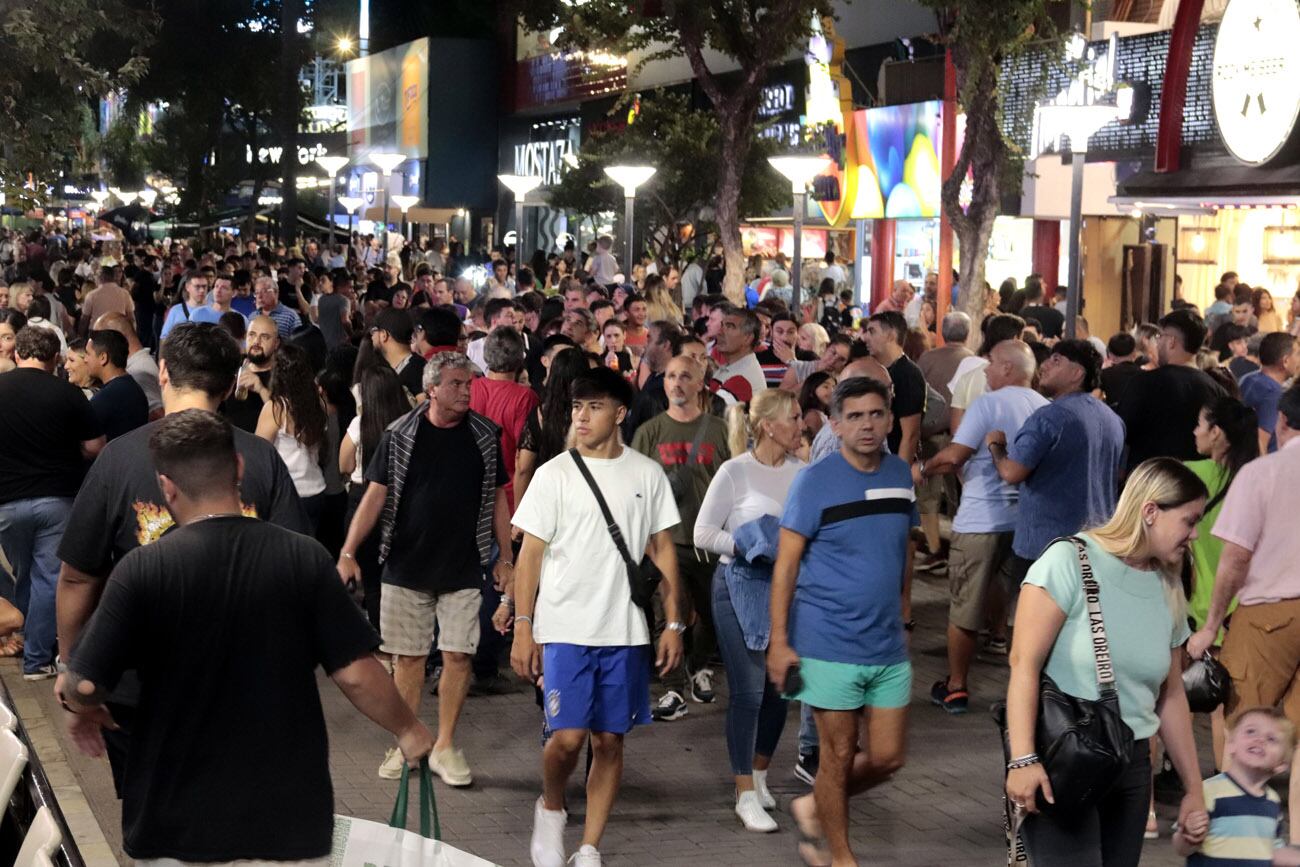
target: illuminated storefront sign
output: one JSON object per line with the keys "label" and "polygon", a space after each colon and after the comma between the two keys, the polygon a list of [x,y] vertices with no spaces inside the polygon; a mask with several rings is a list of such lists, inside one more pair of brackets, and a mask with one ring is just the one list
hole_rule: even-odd
{"label": "illuminated storefront sign", "polygon": [[1300,41],[1300,9],[1294,0],[1232,0],[1223,16],[1215,44],[1212,72],[1212,86],[1214,113],[1223,144],[1236,159],[1250,165],[1261,165],[1277,158],[1293,140],[1300,109],[1300,62],[1295,54]]}
{"label": "illuminated storefront sign", "polygon": [[569,138],[532,142],[514,145],[514,174],[529,177],[541,177],[544,186],[559,183],[562,168],[566,157],[575,154],[575,146]]}

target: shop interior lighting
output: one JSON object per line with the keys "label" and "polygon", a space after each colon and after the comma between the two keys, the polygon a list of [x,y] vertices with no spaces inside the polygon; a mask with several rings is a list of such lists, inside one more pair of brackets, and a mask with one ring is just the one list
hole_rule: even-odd
{"label": "shop interior lighting", "polygon": [[1292,266],[1300,263],[1300,226],[1275,225],[1264,228],[1264,249],[1263,264]]}
{"label": "shop interior lighting", "polygon": [[1203,227],[1189,226],[1180,228],[1177,260],[1180,264],[1203,265],[1214,265],[1218,263],[1219,228],[1211,226]]}

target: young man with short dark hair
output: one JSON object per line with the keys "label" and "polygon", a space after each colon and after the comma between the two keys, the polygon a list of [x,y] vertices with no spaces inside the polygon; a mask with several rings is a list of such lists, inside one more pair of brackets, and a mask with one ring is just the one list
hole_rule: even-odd
{"label": "young man with short dark hair", "polygon": [[681,663],[684,626],[680,619],[677,559],[670,529],[680,522],[668,479],[658,464],[621,444],[618,430],[632,396],[631,386],[614,371],[598,367],[576,377],[572,385],[572,419],[576,448],[551,460],[537,470],[515,514],[513,524],[525,533],[513,585],[517,612],[511,662],[516,673],[543,689],[545,718],[553,734],[543,751],[543,795],[536,801],[530,853],[535,867],[564,866],[564,787],[590,737],[593,757],[587,780],[586,822],[581,847],[572,860],[579,867],[600,867],[599,847],[622,775],[624,735],[635,726],[649,723],[650,631],[645,612],[633,602],[628,565],[616,545],[590,484],[599,490],[618,527],[629,556],[639,562],[646,553],[664,575],[659,590],[668,623],[659,640],[656,664],[662,676]]}
{"label": "young man with short dark hair", "polygon": [[1284,384],[1300,371],[1300,356],[1297,351],[1295,337],[1285,332],[1274,332],[1264,336],[1259,353],[1261,369],[1242,378],[1240,385],[1241,400],[1257,413],[1261,454],[1276,452],[1278,446],[1276,431],[1278,415],[1278,403],[1284,391]]}
{"label": "young man with short dark hair", "polygon": [[[771,632],[767,656],[768,676],[775,685],[813,708],[820,744],[820,762],[812,794],[796,798],[790,809],[801,835],[800,854],[808,864],[855,864],[848,837],[848,798],[883,782],[904,765],[906,722],[912,675],[906,632],[912,628],[909,588],[913,550],[909,530],[920,525],[910,467],[901,458],[883,452],[892,424],[889,387],[863,376],[841,380],[832,397],[831,423],[842,442],[840,450],[800,471],[787,495],[771,592]],[[797,672],[801,684],[791,683],[791,672]]]}
{"label": "young man with short dark hair", "polygon": [[128,342],[119,332],[107,329],[97,330],[91,329],[88,334],[86,349],[89,372],[103,384],[91,399],[91,406],[99,420],[100,426],[108,442],[149,422],[149,405],[143,389],[127,372]]}
{"label": "young man with short dark hair", "polygon": [[919,452],[921,419],[924,412],[927,394],[925,379],[919,367],[903,353],[902,344],[908,329],[903,315],[892,310],[872,315],[867,324],[865,341],[873,357],[888,370],[893,386],[893,397],[891,411],[893,426],[888,438],[889,451],[909,463],[915,460]]}

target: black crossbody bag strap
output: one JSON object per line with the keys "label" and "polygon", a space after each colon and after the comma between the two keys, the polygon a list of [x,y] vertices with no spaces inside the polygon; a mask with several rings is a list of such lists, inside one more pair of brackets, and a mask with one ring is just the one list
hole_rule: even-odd
{"label": "black crossbody bag strap", "polygon": [[576,448],[568,450],[571,457],[593,493],[604,518],[609,534],[618,550],[620,555],[629,569],[638,569],[639,565],[632,560],[624,538],[597,484],[578,451]]}

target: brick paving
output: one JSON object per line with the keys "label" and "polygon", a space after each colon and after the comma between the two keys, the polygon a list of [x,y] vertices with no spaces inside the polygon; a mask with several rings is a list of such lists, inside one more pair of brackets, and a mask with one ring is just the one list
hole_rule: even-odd
{"label": "brick paving", "polygon": [[[973,673],[972,713],[952,718],[929,704],[928,689],[944,672],[945,578],[919,577],[913,590],[918,623],[913,656],[916,671],[910,725],[908,765],[891,781],[852,803],[852,839],[863,864],[932,867],[936,865],[998,865],[1005,857],[1000,830],[1000,753],[996,731],[985,709],[1005,691],[1006,667],[999,662],[977,661]],[[771,786],[781,804],[778,833],[763,835],[745,832],[734,815],[723,731],[725,688],[717,704],[692,706],[684,719],[638,730],[628,739],[623,789],[603,845],[606,863],[617,865],[787,865],[795,863],[792,821],[786,811],[790,797],[806,789],[789,774],[794,762],[798,715],[794,707],[772,768]],[[522,690],[518,694],[470,699],[458,734],[477,779],[472,789],[455,790],[436,784],[444,835],[450,843],[501,865],[526,865],[532,805],[539,790],[539,713],[530,693]],[[356,711],[327,680],[321,684],[332,747],[331,760],[338,813],[386,822],[396,786],[375,776],[389,739]],[[66,758],[109,843],[124,865],[131,861],[121,854],[120,819],[106,764],[71,754]],[[58,713],[49,684],[25,684],[7,664],[0,671],[16,698],[35,700],[52,720]],[[1164,839],[1148,844],[1143,867],[1180,864],[1168,841],[1168,822],[1175,811],[1161,806]],[[581,788],[571,786],[569,847],[577,845],[583,807]],[[437,699],[426,696],[421,718],[432,720]]]}

